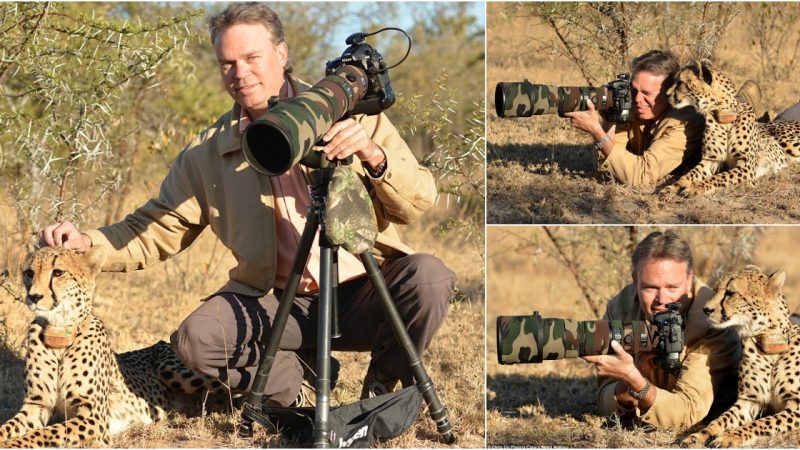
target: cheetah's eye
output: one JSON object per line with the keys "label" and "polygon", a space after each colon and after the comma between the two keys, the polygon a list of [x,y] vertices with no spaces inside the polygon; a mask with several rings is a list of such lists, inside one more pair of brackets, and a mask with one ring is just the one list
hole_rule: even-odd
{"label": "cheetah's eye", "polygon": [[727,289],[725,292],[725,296],[728,297],[735,295],[735,292],[733,290]]}
{"label": "cheetah's eye", "polygon": [[27,279],[32,279],[34,276],[34,271],[30,269],[28,269],[23,271],[23,277]]}
{"label": "cheetah's eye", "polygon": [[52,276],[54,277],[58,277],[62,276],[65,272],[65,271],[58,269],[54,269],[52,272]]}

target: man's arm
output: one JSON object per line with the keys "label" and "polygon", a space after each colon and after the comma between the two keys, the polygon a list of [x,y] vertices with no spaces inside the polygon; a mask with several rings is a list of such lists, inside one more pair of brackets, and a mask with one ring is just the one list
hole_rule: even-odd
{"label": "man's arm", "polygon": [[[598,376],[598,407],[602,414],[618,413],[622,414],[630,412],[637,407],[641,413],[648,410],[656,399],[658,390],[655,386],[650,385],[648,378],[643,374],[634,362],[634,357],[625,352],[621,345],[615,341],[611,341],[612,354],[606,355],[587,356],[582,358],[588,362],[595,364]],[[639,360],[639,365],[643,371],[648,372],[652,369],[652,360],[649,356]],[[636,392],[646,391],[643,398],[637,399],[629,393],[629,389]]]}
{"label": "man's arm", "polygon": [[437,194],[435,181],[430,171],[419,164],[411,151],[394,126],[384,114],[373,116],[362,116],[360,122],[375,144],[382,150],[386,158],[386,170],[376,178],[370,177],[369,180],[380,203],[375,206],[382,208],[385,217],[394,223],[403,224],[411,223],[434,205]]}
{"label": "man's arm", "polygon": [[613,174],[619,181],[632,186],[638,186],[653,184],[673,171],[683,162],[687,148],[687,133],[685,125],[677,120],[672,119],[662,135],[652,141],[647,149],[640,155],[630,152],[623,143],[627,144],[627,139],[620,139],[617,132],[617,143],[601,163],[600,168]]}
{"label": "man's arm", "polygon": [[104,267],[105,271],[125,271],[141,269],[158,262],[163,261],[185,249],[200,235],[207,223],[193,186],[191,162],[185,150],[174,161],[168,174],[162,183],[158,197],[152,199],[129,215],[121,222],[85,232],[90,239],[93,245],[103,245],[115,251],[109,255]]}

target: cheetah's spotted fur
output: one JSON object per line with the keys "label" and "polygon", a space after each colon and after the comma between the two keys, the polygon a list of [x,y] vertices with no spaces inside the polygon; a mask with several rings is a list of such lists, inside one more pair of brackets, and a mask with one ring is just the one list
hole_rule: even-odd
{"label": "cheetah's spotted fur", "polygon": [[[692,105],[705,119],[705,126],[700,163],[672,185],[665,190],[687,196],[708,193],[716,189],[743,182],[753,184],[756,178],[779,171],[787,165],[787,157],[800,157],[800,122],[779,122],[758,126],[753,108],[749,104],[737,101],[735,85],[724,75],[704,62],[684,66],[676,75],[675,83],[667,93],[670,102],[676,109]],[[718,115],[720,111],[735,113],[736,119],[730,123],[721,123]]]}
{"label": "cheetah's spotted fur", "polygon": [[[48,247],[36,251],[27,257],[23,267],[23,278],[27,293],[25,302],[34,311],[36,316],[28,331],[24,401],[20,411],[0,428],[0,447],[49,447],[82,446],[94,444],[108,445],[110,436],[136,423],[149,423],[164,418],[166,410],[174,409],[185,410],[197,403],[191,396],[205,389],[220,390],[221,382],[197,374],[184,366],[167,343],[162,341],[149,348],[117,355],[112,351],[106,330],[101,320],[92,315],[92,304],[95,288],[95,279],[105,259],[102,248],[93,248],[84,254],[58,248]],[[46,327],[73,327],[74,341],[65,348],[53,348],[46,345],[44,336]],[[47,425],[55,411],[64,415],[64,422]]]}
{"label": "cheetah's spotted fur", "polygon": [[[736,403],[718,418],[714,420],[704,429],[689,436],[681,444],[685,446],[697,446],[708,444],[718,447],[741,447],[749,444],[758,437],[771,436],[797,428],[800,424],[800,325],[792,324],[789,319],[789,310],[785,299],[781,293],[781,288],[785,280],[785,271],[780,271],[768,276],[755,266],[748,266],[738,273],[729,274],[720,281],[714,296],[706,305],[704,310],[716,328],[735,327],[741,337],[743,350],[739,368],[738,397]],[[788,338],[788,348],[780,353],[766,353],[759,343],[759,336]],[[767,410],[775,414],[759,418]]]}

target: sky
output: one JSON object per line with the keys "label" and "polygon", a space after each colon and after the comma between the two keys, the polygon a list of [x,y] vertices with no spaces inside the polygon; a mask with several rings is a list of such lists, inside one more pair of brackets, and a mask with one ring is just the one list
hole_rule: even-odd
{"label": "sky", "polygon": [[[409,5],[425,5],[422,7],[428,7],[433,8],[435,2],[394,2],[399,6],[401,19],[399,23],[393,24],[386,24],[386,26],[394,26],[405,29],[410,28],[413,23],[413,19],[410,14],[402,14],[404,9],[410,9]],[[342,27],[332,36],[331,43],[338,46],[344,44],[346,38],[355,31],[375,31],[373,30],[356,30],[352,28],[356,25],[343,23]],[[485,28],[485,2],[464,2],[470,5],[469,9],[476,18],[478,22],[475,24],[481,28]],[[367,2],[345,2],[349,10],[356,11]],[[438,2],[441,3],[455,3],[453,2]]]}

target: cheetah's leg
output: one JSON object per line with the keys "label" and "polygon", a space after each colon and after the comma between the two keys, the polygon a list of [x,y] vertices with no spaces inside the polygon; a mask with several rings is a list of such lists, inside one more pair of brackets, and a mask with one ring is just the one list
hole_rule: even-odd
{"label": "cheetah's leg", "polygon": [[198,373],[187,367],[177,355],[169,344],[163,341],[150,348],[159,350],[158,360],[155,366],[155,370],[160,382],[174,392],[180,392],[189,395],[202,394],[205,390],[214,393],[221,391],[223,385],[218,379]]}
{"label": "cheetah's leg", "polygon": [[753,420],[761,410],[760,404],[755,401],[739,398],[735,404],[719,417],[711,422],[705,429],[690,435],[679,444],[683,447],[700,447],[704,446],[711,440],[718,437],[726,431],[737,427],[742,424]]}
{"label": "cheetah's leg", "polygon": [[753,182],[756,169],[753,158],[747,158],[746,160],[738,162],[737,166],[727,171],[715,175],[709,179],[697,185],[689,187],[683,190],[681,194],[688,197],[697,195],[710,193],[719,188],[723,188],[735,184],[746,182]]}
{"label": "cheetah's leg", "polygon": [[796,158],[796,157],[800,157],[800,122],[779,122],[777,123],[771,123],[764,126],[764,130],[773,136],[784,153],[788,156]]}
{"label": "cheetah's leg", "polygon": [[10,448],[38,448],[83,447],[93,443],[108,445],[110,441],[106,432],[108,425],[107,408],[99,408],[95,405],[84,403],[77,408],[77,415],[64,422],[52,425],[31,432],[23,436],[3,442],[3,446]]}
{"label": "cheetah's leg", "polygon": [[714,159],[702,159],[700,163],[682,177],[675,183],[664,188],[664,191],[674,194],[688,189],[692,186],[712,177],[716,173],[718,172],[723,163],[724,162]]}
{"label": "cheetah's leg", "polygon": [[744,116],[739,119],[728,140],[730,159],[734,161],[734,165],[728,170],[717,174],[697,185],[685,189],[682,194],[686,196],[690,196],[709,193],[717,189],[744,182],[752,182],[755,178],[757,172],[758,160],[753,144],[755,134],[755,120],[749,121],[748,116]]}
{"label": "cheetah's leg", "polygon": [[774,415],[768,416],[748,423],[735,429],[726,431],[715,439],[712,444],[718,447],[741,447],[750,444],[756,438],[760,436],[771,436],[797,429],[800,424],[800,412],[795,401],[794,409],[786,409]]}
{"label": "cheetah's leg", "polygon": [[718,173],[725,164],[726,154],[719,149],[720,142],[724,143],[728,140],[724,129],[717,127],[707,127],[703,135],[703,140],[701,154],[702,158],[698,165],[693,168],[679,179],[676,183],[666,187],[663,191],[674,194],[685,191],[687,189],[710,178],[716,173]]}
{"label": "cheetah's leg", "polygon": [[58,361],[54,354],[46,350],[42,342],[38,338],[42,328],[37,324],[32,324],[29,330],[28,346],[25,367],[25,394],[22,407],[16,415],[0,427],[0,445],[10,439],[22,436],[31,430],[44,427],[50,418],[57,399],[56,389],[58,372]]}

